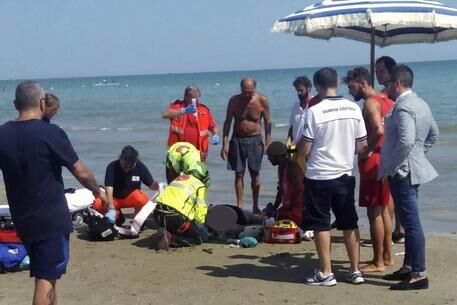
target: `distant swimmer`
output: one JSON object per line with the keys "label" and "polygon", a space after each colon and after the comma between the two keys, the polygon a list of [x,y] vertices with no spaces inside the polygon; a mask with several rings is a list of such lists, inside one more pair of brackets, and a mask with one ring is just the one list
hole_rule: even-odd
{"label": "distant swimmer", "polygon": [[[260,179],[259,175],[263,155],[269,145],[271,136],[271,125],[269,105],[267,97],[256,92],[256,81],[251,78],[245,78],[240,82],[241,93],[231,97],[228,104],[226,117],[223,129],[223,146],[221,152],[221,158],[228,161],[228,169],[235,171],[235,188],[238,208],[243,208],[244,176],[247,161],[248,168],[251,178],[251,185],[253,200],[253,212],[259,214],[260,210],[258,206],[258,201],[260,186]],[[228,141],[231,125],[234,119],[234,126],[231,141]],[[265,138],[265,143],[263,142],[261,127],[262,120],[264,124]]]}

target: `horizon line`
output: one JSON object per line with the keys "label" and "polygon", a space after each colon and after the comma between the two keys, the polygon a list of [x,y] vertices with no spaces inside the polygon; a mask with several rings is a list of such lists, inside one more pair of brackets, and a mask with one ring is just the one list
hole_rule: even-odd
{"label": "horizon line", "polygon": [[[63,79],[86,78],[120,77],[143,76],[154,76],[175,75],[198,74],[224,73],[247,72],[268,71],[301,69],[299,68],[308,69],[326,67],[323,65],[321,66],[310,66],[294,67],[272,68],[251,69],[241,70],[237,69],[231,70],[209,71],[189,72],[179,72],[157,73],[152,73],[144,74],[146,73],[130,74],[104,75],[94,75],[72,76],[61,76],[30,78],[20,78],[0,79],[0,81],[17,81],[33,79],[34,80],[42,80]],[[411,63],[417,63],[436,62],[457,61],[457,58],[453,59],[423,60],[403,62],[406,64]],[[333,65],[330,67],[343,67],[362,66],[369,65],[369,63],[365,64],[343,64]]]}

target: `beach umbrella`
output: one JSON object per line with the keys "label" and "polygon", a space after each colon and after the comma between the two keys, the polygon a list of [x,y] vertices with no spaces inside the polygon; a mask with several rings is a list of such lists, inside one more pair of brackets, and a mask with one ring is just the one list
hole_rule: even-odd
{"label": "beach umbrella", "polygon": [[367,0],[363,1],[347,0],[325,0],[314,4],[276,21],[271,32],[280,32],[293,33],[298,36],[305,36],[313,38],[329,40],[333,37],[342,37],[371,44],[371,58],[370,62],[372,79],[374,76],[375,45],[382,47],[398,44],[417,43],[433,43],[457,39],[457,9],[449,7],[439,2],[433,1],[391,0]]}

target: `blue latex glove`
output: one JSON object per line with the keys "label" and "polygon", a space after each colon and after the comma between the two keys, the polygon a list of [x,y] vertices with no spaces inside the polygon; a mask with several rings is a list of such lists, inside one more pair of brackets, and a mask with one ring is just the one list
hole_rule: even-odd
{"label": "blue latex glove", "polygon": [[110,223],[114,224],[116,220],[116,209],[112,208],[110,208],[108,212],[105,215],[108,219]]}
{"label": "blue latex glove", "polygon": [[212,136],[212,144],[214,145],[218,145],[220,142],[220,136],[216,134]]}
{"label": "blue latex glove", "polygon": [[184,108],[181,108],[180,110],[181,114],[192,114],[196,112],[197,110],[196,105],[192,104],[190,104]]}

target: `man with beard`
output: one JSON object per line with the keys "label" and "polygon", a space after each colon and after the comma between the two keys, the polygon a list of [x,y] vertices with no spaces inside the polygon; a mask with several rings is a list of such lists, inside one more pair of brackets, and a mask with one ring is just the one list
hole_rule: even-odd
{"label": "man with beard", "polygon": [[384,87],[381,92],[387,94],[387,87],[390,82],[390,76],[392,69],[396,66],[396,62],[392,57],[388,56],[383,56],[379,58],[378,58],[375,63],[375,73],[379,84],[384,86]]}
{"label": "man with beard", "polygon": [[381,161],[378,176],[382,178],[387,178],[401,223],[405,229],[405,254],[402,268],[391,274],[386,275],[384,279],[402,281],[391,286],[390,289],[397,290],[412,290],[428,288],[428,281],[426,273],[425,244],[425,238],[420,219],[418,204],[418,196],[419,186],[436,178],[438,174],[426,157],[426,154],[436,142],[439,134],[438,127],[428,104],[412,91],[414,76],[413,71],[407,65],[399,65],[393,68],[391,75],[391,81],[388,87],[389,98],[395,99],[395,108],[386,116],[385,123],[386,139],[381,152]]}
{"label": "man with beard", "polygon": [[[295,79],[293,85],[297,93],[298,99],[299,101],[294,104],[291,109],[290,119],[289,121],[290,127],[288,132],[288,136],[286,141],[286,145],[288,148],[292,148],[298,143],[301,138],[307,110],[309,106],[309,102],[312,97],[311,94],[312,85],[309,79],[305,76],[300,76]],[[305,170],[305,158],[295,153],[291,157]]]}
{"label": "man with beard", "polygon": [[370,232],[373,245],[374,257],[370,264],[361,267],[361,272],[381,272],[385,271],[385,265],[389,266],[393,265],[392,250],[391,243],[392,225],[388,208],[390,196],[390,191],[386,181],[380,181],[377,179],[380,163],[380,156],[381,150],[384,140],[384,128],[383,124],[384,116],[389,112],[394,103],[385,95],[375,91],[371,83],[371,75],[365,68],[359,67],[347,72],[344,82],[348,85],[349,93],[354,97],[355,101],[365,100],[362,113],[367,131],[367,136],[368,148],[365,153],[359,155],[359,168],[360,176],[359,199],[359,205],[367,208],[367,213],[370,225]]}
{"label": "man with beard", "polygon": [[[271,124],[269,106],[267,97],[256,92],[256,81],[251,78],[245,78],[240,82],[241,93],[231,97],[228,104],[226,116],[223,129],[223,144],[221,152],[221,158],[228,161],[228,169],[235,171],[235,188],[238,208],[243,208],[244,176],[247,161],[248,168],[251,178],[251,185],[253,200],[253,214],[261,214],[258,205],[258,201],[260,186],[260,179],[259,172],[261,168],[261,163],[263,155],[269,145],[271,136]],[[232,120],[234,120],[234,125],[232,137],[229,144],[228,138],[230,131]],[[262,119],[264,124],[265,138],[265,142],[262,141],[262,134],[261,127]]]}

